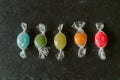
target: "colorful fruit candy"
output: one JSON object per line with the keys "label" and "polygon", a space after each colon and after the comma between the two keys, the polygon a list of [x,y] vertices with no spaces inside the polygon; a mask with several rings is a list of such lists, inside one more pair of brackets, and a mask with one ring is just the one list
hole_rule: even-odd
{"label": "colorful fruit candy", "polygon": [[45,59],[45,56],[47,56],[49,52],[48,48],[49,50],[49,47],[45,47],[47,44],[47,39],[45,35],[46,29],[44,24],[39,24],[37,27],[38,29],[41,33],[36,36],[34,40],[34,43],[39,52],[39,58],[41,59]]}
{"label": "colorful fruit candy", "polygon": [[78,57],[80,57],[80,58],[84,56],[85,56],[86,52],[86,49],[84,48],[86,44],[87,40],[87,36],[83,29],[82,28],[84,27],[85,23],[84,21],[77,21],[73,23],[72,27],[76,29],[77,31],[75,34],[74,38],[74,42],[79,48],[78,53]]}
{"label": "colorful fruit candy", "polygon": [[104,24],[100,22],[98,23],[96,23],[96,27],[98,31],[95,35],[95,43],[98,48],[100,48],[98,52],[98,55],[100,59],[105,60],[106,59],[106,55],[105,54],[104,49],[106,46],[108,42],[108,37],[106,33],[101,30],[104,28]]}
{"label": "colorful fruit candy", "polygon": [[59,32],[55,35],[54,40],[54,44],[56,48],[60,51],[56,56],[57,60],[62,60],[63,57],[64,59],[64,52],[62,51],[65,47],[67,42],[66,40],[66,36],[61,32],[63,28],[63,24],[61,24],[61,26],[60,24],[58,28]]}
{"label": "colorful fruit candy", "polygon": [[21,23],[21,26],[23,30],[23,32],[19,33],[19,35],[17,37],[17,43],[18,47],[22,50],[19,55],[20,55],[21,58],[25,59],[26,58],[25,49],[29,46],[30,42],[30,37],[28,33],[26,32],[27,28],[27,24],[25,23]]}

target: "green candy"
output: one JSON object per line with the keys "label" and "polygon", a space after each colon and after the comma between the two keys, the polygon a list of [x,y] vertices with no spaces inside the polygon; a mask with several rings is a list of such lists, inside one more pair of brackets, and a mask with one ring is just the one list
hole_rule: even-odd
{"label": "green candy", "polygon": [[35,37],[34,42],[35,46],[38,48],[42,48],[46,46],[47,44],[47,40],[46,36],[42,34],[39,34]]}

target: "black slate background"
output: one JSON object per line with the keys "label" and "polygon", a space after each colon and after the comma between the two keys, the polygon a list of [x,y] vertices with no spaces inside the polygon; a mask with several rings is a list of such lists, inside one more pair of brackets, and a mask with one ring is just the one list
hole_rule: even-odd
{"label": "black slate background", "polygon": [[[0,80],[120,80],[120,30],[120,0],[0,0]],[[78,48],[75,44],[74,46],[73,37],[76,31],[77,30],[72,29],[71,26],[73,22],[79,20],[83,20],[87,22],[87,23],[84,29],[88,35],[87,51],[87,55],[84,58],[80,59],[77,58],[77,52]],[[36,48],[34,46],[34,38],[39,32],[36,28],[35,26],[40,23],[43,23],[47,25],[47,31],[46,35],[48,39],[48,45],[46,45],[51,47],[51,49],[49,55],[45,60],[42,60],[38,59],[38,52]],[[94,44],[94,35],[97,31],[95,27],[95,23],[101,21],[105,23],[105,27],[104,30],[108,35],[109,39],[109,43],[107,47],[105,49],[107,57],[108,58],[104,61],[100,60],[97,55],[97,51],[98,49]],[[20,50],[17,46],[16,43],[16,38],[17,36],[22,30],[20,26],[21,22],[24,22],[28,23],[28,32],[30,35],[31,39],[31,43],[27,50],[26,49],[27,58],[24,60],[20,58],[18,54],[19,54]],[[55,55],[58,51],[54,46],[54,41],[53,43],[54,35],[58,32],[57,27],[60,23],[64,23],[64,27],[63,31],[67,38],[68,43],[65,49],[64,48],[65,53],[65,57],[63,61],[61,62],[56,60]]]}

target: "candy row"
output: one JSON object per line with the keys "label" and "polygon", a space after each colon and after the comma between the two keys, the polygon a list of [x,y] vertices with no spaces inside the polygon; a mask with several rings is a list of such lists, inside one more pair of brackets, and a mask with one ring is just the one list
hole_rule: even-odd
{"label": "candy row", "polygon": [[[86,23],[83,21],[77,21],[73,23],[72,27],[77,30],[74,36],[74,43],[79,47],[78,52],[78,57],[80,57],[80,58],[84,56],[85,56],[86,52],[86,48],[85,48],[87,40],[87,35],[83,29],[83,27],[84,27]],[[47,39],[45,34],[46,30],[46,26],[44,24],[40,23],[37,27],[37,28],[40,32],[40,34],[37,34],[34,40],[35,47],[38,49],[39,54],[39,58],[41,59],[45,59],[46,55],[47,57],[49,52],[50,47],[46,47],[47,43]],[[104,46],[105,48],[108,42],[108,37],[106,33],[101,30],[104,28],[104,24],[101,22],[98,23],[96,23],[96,27],[98,31],[95,35],[95,36],[94,40],[96,45],[99,49],[98,51],[98,55],[100,59],[105,60],[106,58],[105,52],[104,50]],[[64,58],[64,54],[63,50],[65,47],[67,43],[66,37],[64,33],[62,33],[63,25],[64,24],[60,24],[58,27],[58,31],[60,31],[55,35],[54,39],[54,43],[55,47],[59,50],[58,54],[56,56],[57,60],[62,60]],[[21,26],[23,30],[17,37],[17,43],[18,47],[22,50],[19,55],[20,55],[20,57],[24,59],[26,58],[25,49],[29,46],[30,42],[30,37],[28,33],[26,32],[27,28],[27,24],[25,23],[21,23]]]}

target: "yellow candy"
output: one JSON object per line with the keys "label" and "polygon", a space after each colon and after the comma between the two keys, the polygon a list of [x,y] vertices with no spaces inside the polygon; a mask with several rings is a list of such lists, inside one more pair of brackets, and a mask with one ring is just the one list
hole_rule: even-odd
{"label": "yellow candy", "polygon": [[64,49],[64,48],[66,45],[66,36],[61,32],[60,32],[56,34],[54,38],[54,43],[56,48],[60,50]]}

